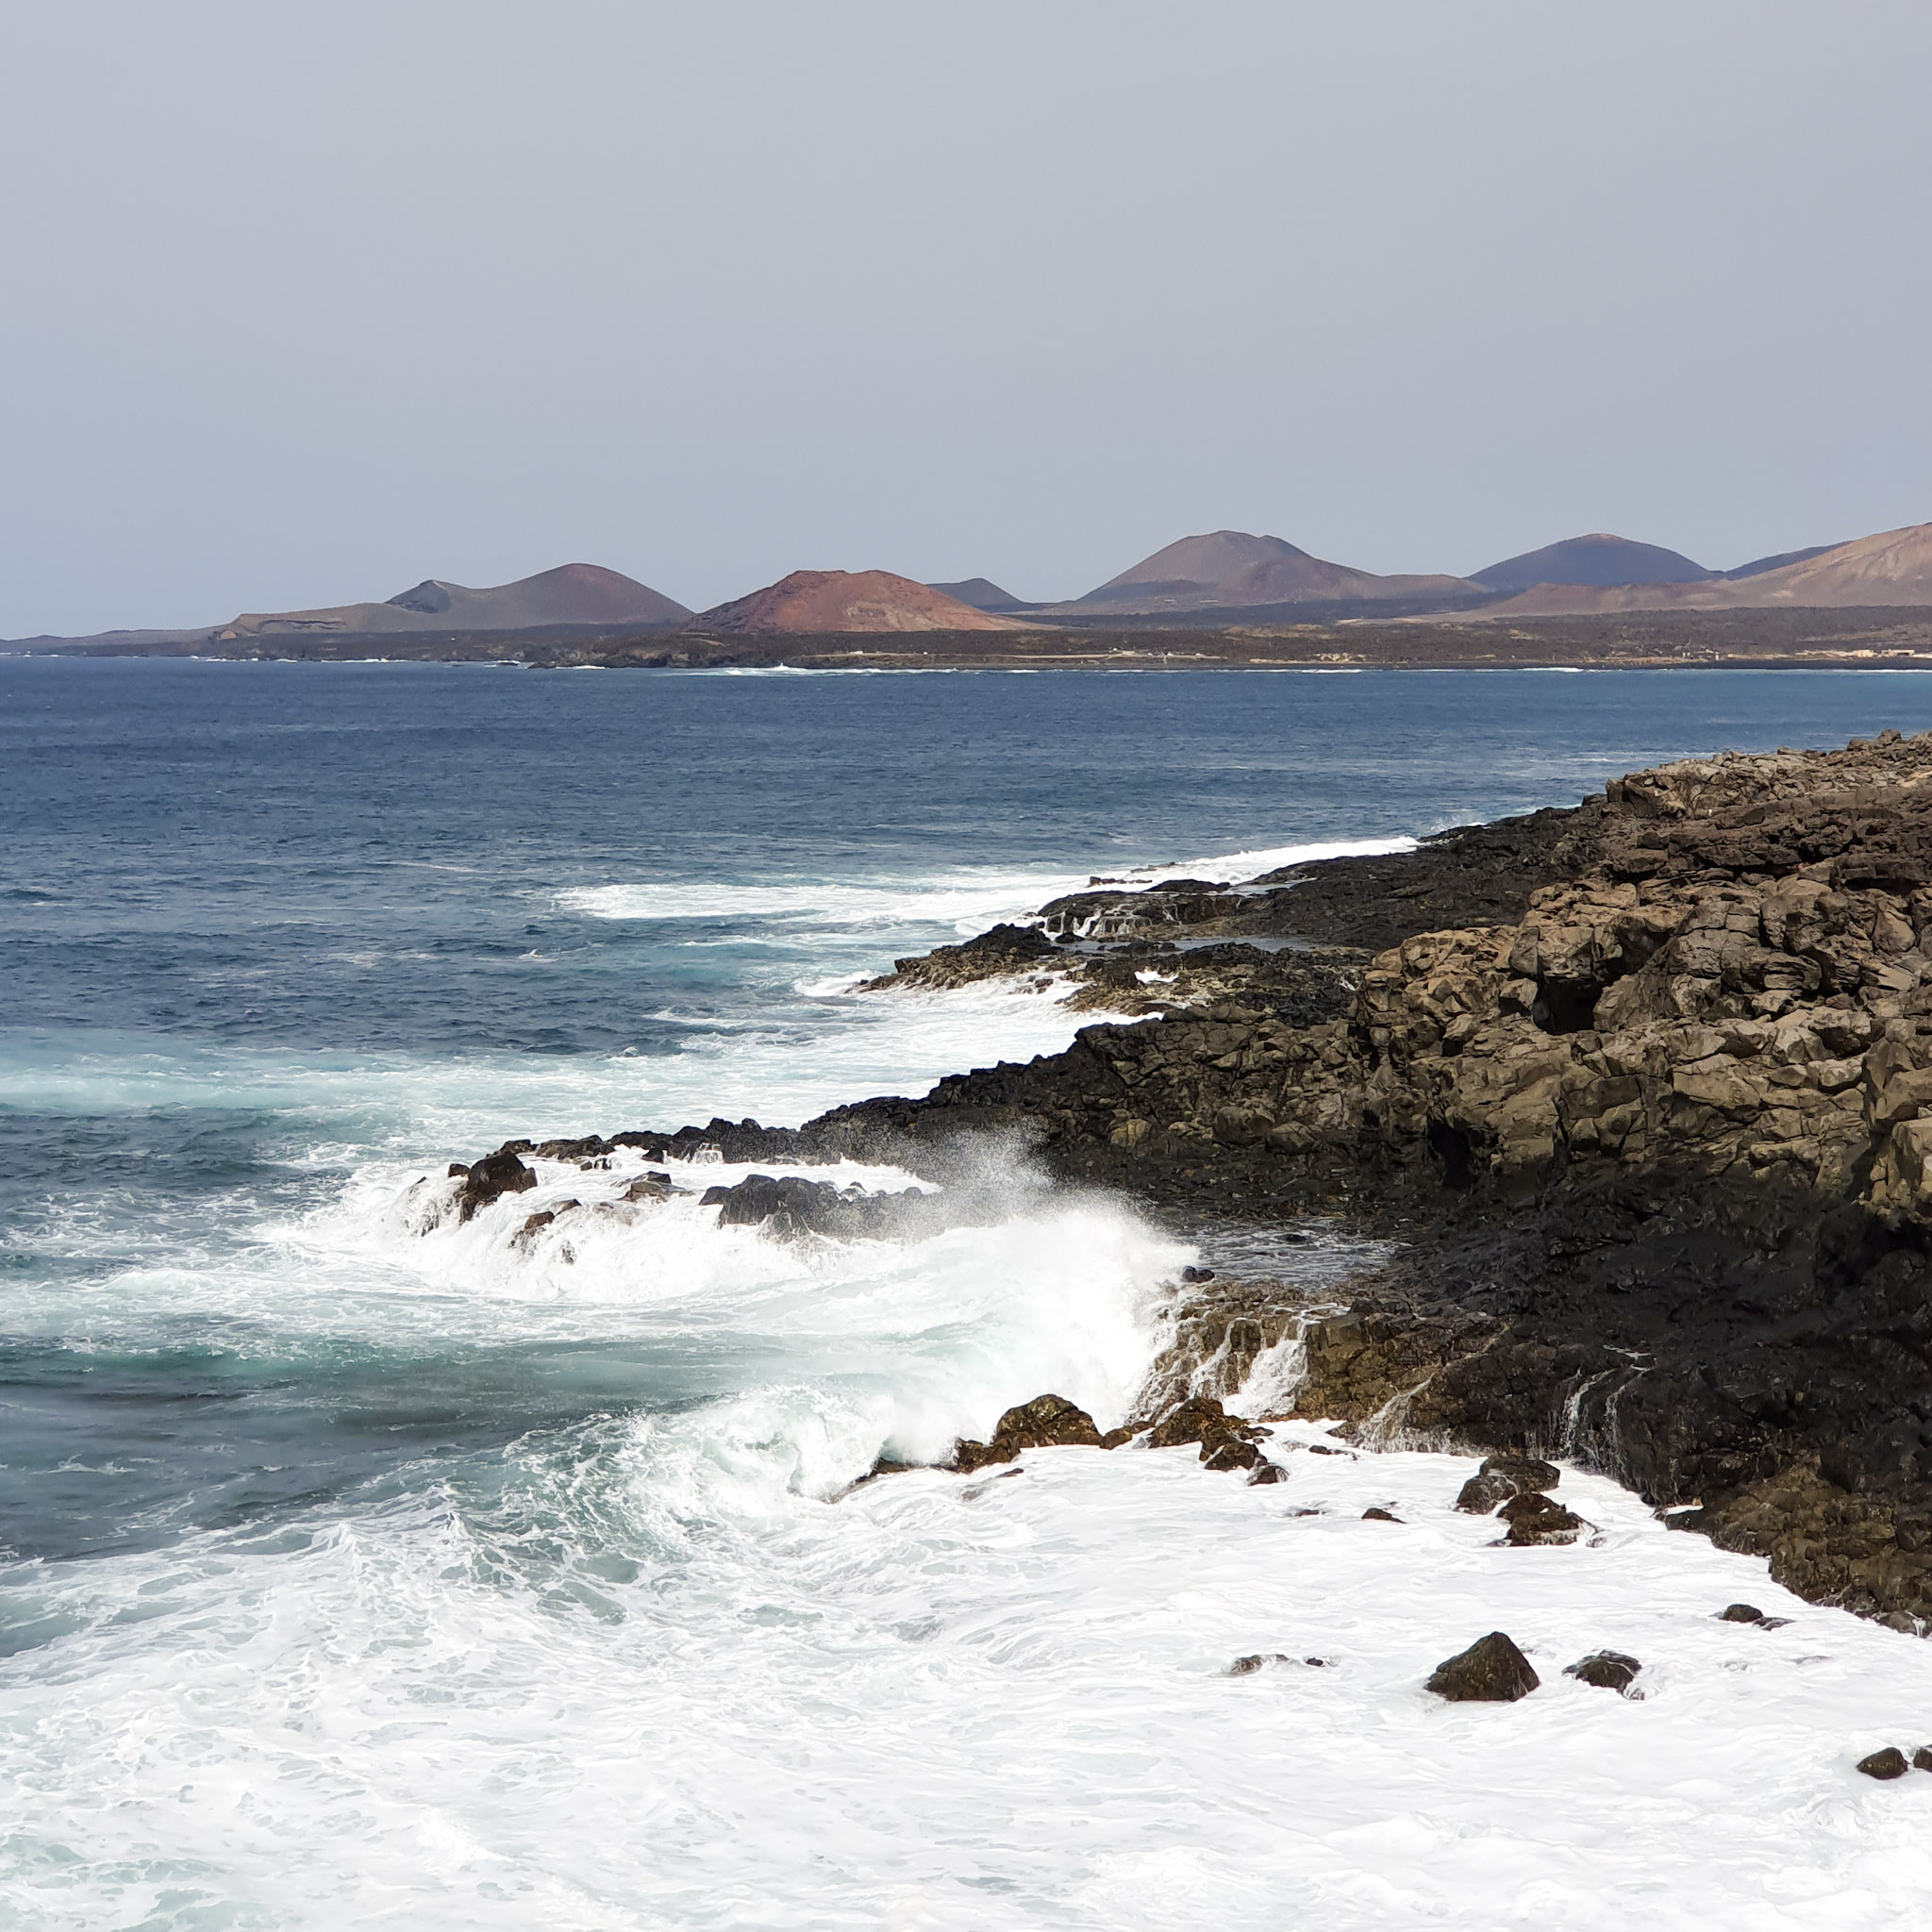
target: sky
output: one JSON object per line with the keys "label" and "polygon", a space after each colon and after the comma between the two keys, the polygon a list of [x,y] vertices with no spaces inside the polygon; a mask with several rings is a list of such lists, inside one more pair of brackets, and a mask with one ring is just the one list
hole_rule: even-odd
{"label": "sky", "polygon": [[1024,598],[1077,596],[1176,537],[1224,527],[1269,533],[1364,570],[1457,573],[1599,528],[1681,549],[1709,566],[1932,519],[1931,9],[1921,0],[1623,0],[1609,8],[1520,0],[341,0],[300,8],[225,0],[0,0],[0,637],[210,623],[254,611],[391,596],[426,576],[493,585],[572,559],[608,564],[698,608],[803,568],[888,569],[928,581],[986,575]]}

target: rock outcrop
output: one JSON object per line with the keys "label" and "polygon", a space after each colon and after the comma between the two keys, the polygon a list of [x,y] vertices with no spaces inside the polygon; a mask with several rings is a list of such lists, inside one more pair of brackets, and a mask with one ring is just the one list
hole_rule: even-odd
{"label": "rock outcrop", "polygon": [[[1347,1312],[1317,1311],[1262,1283],[1201,1283],[1151,1381],[1143,1421],[1162,1423],[1192,1397],[1227,1398],[1261,1351],[1301,1338],[1300,1413],[1341,1419],[1370,1445],[1408,1441],[1591,1461],[1724,1546],[1763,1555],[1788,1588],[1919,1629],[1932,1614],[1932,740],[1889,732],[1840,751],[1712,757],[1629,775],[1581,807],[1444,835],[1409,853],[1297,868],[1252,881],[1177,881],[1141,891],[1103,884],[1041,910],[1031,939],[1012,927],[899,968],[894,984],[952,984],[970,972],[1064,973],[1124,998],[1158,991],[1157,1017],[1088,1026],[1064,1053],[948,1077],[923,1099],[880,1098],[836,1109],[794,1132],[724,1122],[575,1146],[758,1162],[891,1159],[941,1183],[973,1172],[967,1149],[989,1133],[1024,1142],[1050,1174],[1117,1185],[1159,1207],[1260,1219],[1319,1210],[1401,1241],[1391,1260],[1352,1285]],[[1498,1462],[1472,1488],[1512,1541],[1572,1538],[1588,1527],[1547,1495],[1550,1477]],[[1204,1430],[1203,1457],[1260,1462],[1251,1435]],[[1174,980],[1154,988],[1148,947],[1173,947]],[[1222,956],[1187,998],[1188,960]]]}
{"label": "rock outcrop", "polygon": [[1438,1666],[1425,1684],[1425,1690],[1451,1702],[1514,1702],[1535,1690],[1541,1680],[1508,1635],[1496,1630]]}

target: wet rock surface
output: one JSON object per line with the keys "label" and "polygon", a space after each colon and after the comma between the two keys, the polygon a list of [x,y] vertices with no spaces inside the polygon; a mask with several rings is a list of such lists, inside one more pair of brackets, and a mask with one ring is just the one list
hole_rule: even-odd
{"label": "wet rock surface", "polygon": [[1642,1667],[1639,1659],[1619,1652],[1606,1650],[1596,1652],[1565,1668],[1564,1674],[1592,1687],[1610,1690],[1627,1696]]}
{"label": "wet rock surface", "polygon": [[1540,1677],[1513,1641],[1504,1632],[1491,1632],[1465,1650],[1439,1664],[1425,1684],[1425,1690],[1449,1701],[1515,1702],[1539,1688]]}
{"label": "wet rock surface", "polygon": [[1876,1780],[1887,1781],[1905,1776],[1909,1767],[1904,1754],[1895,1747],[1886,1747],[1869,1755],[1858,1762],[1856,1768],[1860,1773]]}
{"label": "wet rock surface", "polygon": [[990,1442],[965,1439],[957,1442],[948,1466],[963,1474],[991,1464],[1014,1461],[1024,1449],[1046,1446],[1116,1447],[1133,1433],[1124,1429],[1104,1437],[1089,1413],[1065,1398],[1050,1392],[1008,1409],[1000,1418]]}

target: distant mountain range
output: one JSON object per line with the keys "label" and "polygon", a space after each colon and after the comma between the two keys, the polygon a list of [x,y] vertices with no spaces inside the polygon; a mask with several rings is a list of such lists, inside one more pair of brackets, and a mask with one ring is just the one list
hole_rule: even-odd
{"label": "distant mountain range", "polygon": [[1630,583],[1602,586],[1545,582],[1484,609],[1483,616],[1575,615],[1644,610],[1757,608],[1932,607],[1932,524],[1924,524],[1758,562],[1696,581]]}
{"label": "distant mountain range", "polygon": [[483,590],[432,577],[387,600],[292,611],[243,613],[225,625],[199,629],[119,631],[89,639],[32,638],[16,646],[132,652],[195,650],[308,636],[344,639],[563,631],[688,631],[716,636],[1028,629],[1040,626],[1201,627],[1456,613],[1470,619],[1584,615],[1644,610],[1867,607],[1932,608],[1932,523],[1764,557],[1725,571],[1713,571],[1677,551],[1601,532],[1567,539],[1458,577],[1443,574],[1377,575],[1318,558],[1277,537],[1224,530],[1185,538],[1159,550],[1077,599],[1029,605],[983,576],[928,585],[884,571],[796,571],[774,584],[700,613],[625,575],[578,562]]}

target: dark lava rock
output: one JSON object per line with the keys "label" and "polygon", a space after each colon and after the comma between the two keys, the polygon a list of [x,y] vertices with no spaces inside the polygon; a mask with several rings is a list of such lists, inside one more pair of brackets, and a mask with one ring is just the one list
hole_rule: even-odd
{"label": "dark lava rock", "polygon": [[1539,1687],[1540,1678],[1521,1651],[1505,1633],[1491,1632],[1467,1649],[1439,1665],[1424,1686],[1428,1690],[1450,1701],[1516,1701]]}
{"label": "dark lava rock", "polygon": [[1401,1523],[1401,1519],[1386,1509],[1378,1507],[1372,1507],[1363,1512],[1362,1520],[1396,1524]]}
{"label": "dark lava rock", "polygon": [[1249,1486],[1257,1486],[1278,1484],[1288,1480],[1288,1472],[1280,1465],[1268,1460],[1257,1466],[1249,1478]]}
{"label": "dark lava rock", "polygon": [[541,1210],[527,1217],[519,1231],[520,1237],[527,1237],[552,1223],[557,1218],[553,1210]]}
{"label": "dark lava rock", "polygon": [[990,1442],[963,1439],[957,1442],[948,1466],[961,1474],[992,1463],[1013,1461],[1024,1448],[1065,1445],[1101,1447],[1116,1446],[1101,1436],[1090,1414],[1065,1398],[1048,1393],[1008,1409],[1001,1417]]}
{"label": "dark lava rock", "polygon": [[1252,1442],[1238,1436],[1229,1435],[1214,1439],[1204,1438],[1200,1458],[1205,1467],[1212,1471],[1255,1470],[1263,1460],[1260,1451]]}
{"label": "dark lava rock", "polygon": [[1478,1469],[1478,1477],[1496,1476],[1511,1482],[1518,1492],[1542,1492],[1557,1488],[1561,1472],[1553,1464],[1541,1459],[1524,1456],[1503,1455],[1486,1457]]}
{"label": "dark lava rock", "polygon": [[1719,1613],[1719,1620],[1729,1623],[1761,1624],[1766,1622],[1765,1614],[1755,1607],[1741,1603],[1734,1603]]}
{"label": "dark lava rock", "polygon": [[1507,1543],[1517,1547],[1573,1542],[1585,1525],[1582,1520],[1545,1495],[1526,1491],[1514,1496],[1497,1512],[1509,1525]]}
{"label": "dark lava rock", "polygon": [[1090,1414],[1067,1399],[1049,1392],[1004,1412],[995,1429],[995,1439],[1015,1441],[1023,1447],[1056,1445],[1101,1446],[1103,1440]]}
{"label": "dark lava rock", "polygon": [[1911,1761],[1913,1767],[1921,1771],[1932,1772],[1932,1747],[1923,1746],[1915,1750]]}
{"label": "dark lava rock", "polygon": [[1608,1689],[1626,1695],[1641,1668],[1640,1660],[1626,1655],[1611,1651],[1598,1651],[1565,1668],[1564,1674],[1592,1687]]}
{"label": "dark lava rock", "polygon": [[1208,1282],[1215,1279],[1215,1270],[1192,1265],[1182,1268],[1181,1280],[1185,1283],[1196,1284]]}
{"label": "dark lava rock", "polygon": [[1895,1747],[1886,1747],[1866,1757],[1857,1763],[1857,1770],[1868,1776],[1879,1780],[1892,1780],[1905,1775],[1909,1767],[1904,1754]]}
{"label": "dark lava rock", "polygon": [[667,1173],[653,1171],[632,1180],[622,1198],[627,1202],[668,1198],[677,1191],[673,1185]]}
{"label": "dark lava rock", "polygon": [[534,1190],[538,1183],[534,1172],[524,1163],[511,1143],[469,1166],[458,1197],[459,1223],[467,1223],[479,1209],[506,1194]]}
{"label": "dark lava rock", "polygon": [[936,1232],[947,1223],[951,1209],[941,1197],[916,1188],[894,1193],[872,1194],[794,1175],[777,1177],[754,1174],[736,1185],[710,1187],[701,1197],[701,1205],[720,1207],[720,1225],[750,1225],[779,1237],[813,1233],[839,1239],[910,1238]]}
{"label": "dark lava rock", "polygon": [[1519,1493],[1517,1487],[1509,1478],[1499,1474],[1478,1474],[1468,1479],[1459,1491],[1454,1507],[1457,1511],[1486,1515],[1491,1513],[1502,1504]]}

